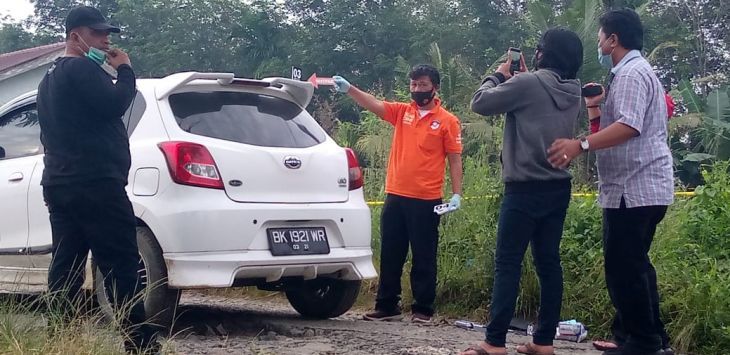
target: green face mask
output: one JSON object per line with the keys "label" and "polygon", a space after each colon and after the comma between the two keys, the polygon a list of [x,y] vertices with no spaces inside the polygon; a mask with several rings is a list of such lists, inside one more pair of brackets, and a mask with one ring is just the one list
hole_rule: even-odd
{"label": "green face mask", "polygon": [[89,49],[84,55],[91,60],[101,66],[106,60],[106,52],[94,47],[89,46],[81,36],[77,34],[82,43]]}
{"label": "green face mask", "polygon": [[102,65],[106,60],[106,53],[103,51],[99,49],[93,47],[89,47],[89,51],[84,55],[99,65]]}

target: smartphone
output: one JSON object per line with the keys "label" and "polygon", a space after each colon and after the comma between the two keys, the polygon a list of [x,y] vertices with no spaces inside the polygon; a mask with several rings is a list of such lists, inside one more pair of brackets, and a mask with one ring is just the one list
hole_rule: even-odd
{"label": "smartphone", "polygon": [[593,85],[591,86],[584,86],[581,90],[581,95],[584,97],[592,97],[600,95],[604,92],[602,86],[598,85]]}
{"label": "smartphone", "polygon": [[518,48],[510,47],[509,50],[509,54],[511,57],[510,73],[514,75],[514,72],[519,72],[521,68],[521,50]]}
{"label": "smartphone", "polygon": [[439,214],[437,215],[442,215],[448,212],[450,212],[448,203],[444,203],[439,205],[434,206],[434,213]]}

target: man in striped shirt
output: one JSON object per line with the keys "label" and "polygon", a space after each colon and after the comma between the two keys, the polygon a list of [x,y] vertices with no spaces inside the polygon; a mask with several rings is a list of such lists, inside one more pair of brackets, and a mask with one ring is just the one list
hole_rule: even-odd
{"label": "man in striped shirt", "polygon": [[657,225],[663,218],[669,205],[673,202],[673,173],[672,158],[667,142],[667,109],[663,89],[651,66],[641,55],[643,44],[643,29],[639,16],[630,9],[609,11],[600,18],[598,52],[600,64],[611,69],[608,86],[601,95],[585,99],[590,120],[600,120],[600,131],[580,139],[557,139],[549,150],[549,161],[556,167],[567,167],[570,161],[584,152],[596,151],[600,185],[599,202],[603,209],[603,237],[606,281],[610,297],[616,310],[612,330],[617,347],[605,350],[604,355],[664,355],[673,354],[660,317],[656,273],[648,255]]}

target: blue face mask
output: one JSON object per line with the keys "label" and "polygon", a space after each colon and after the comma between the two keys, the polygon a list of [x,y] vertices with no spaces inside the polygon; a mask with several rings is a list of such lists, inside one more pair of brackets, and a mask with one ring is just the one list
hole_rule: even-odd
{"label": "blue face mask", "polygon": [[603,54],[601,46],[601,44],[599,41],[598,48],[598,60],[601,66],[607,69],[609,69],[613,68],[613,62],[611,54],[613,53],[613,48],[610,54]]}

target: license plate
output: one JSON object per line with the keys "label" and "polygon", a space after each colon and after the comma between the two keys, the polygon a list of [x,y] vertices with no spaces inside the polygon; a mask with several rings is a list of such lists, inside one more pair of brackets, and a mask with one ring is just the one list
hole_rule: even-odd
{"label": "license plate", "polygon": [[275,256],[292,255],[321,254],[329,254],[330,250],[327,237],[326,232],[324,227],[300,227],[298,228],[271,228],[267,229],[267,234],[271,253]]}

